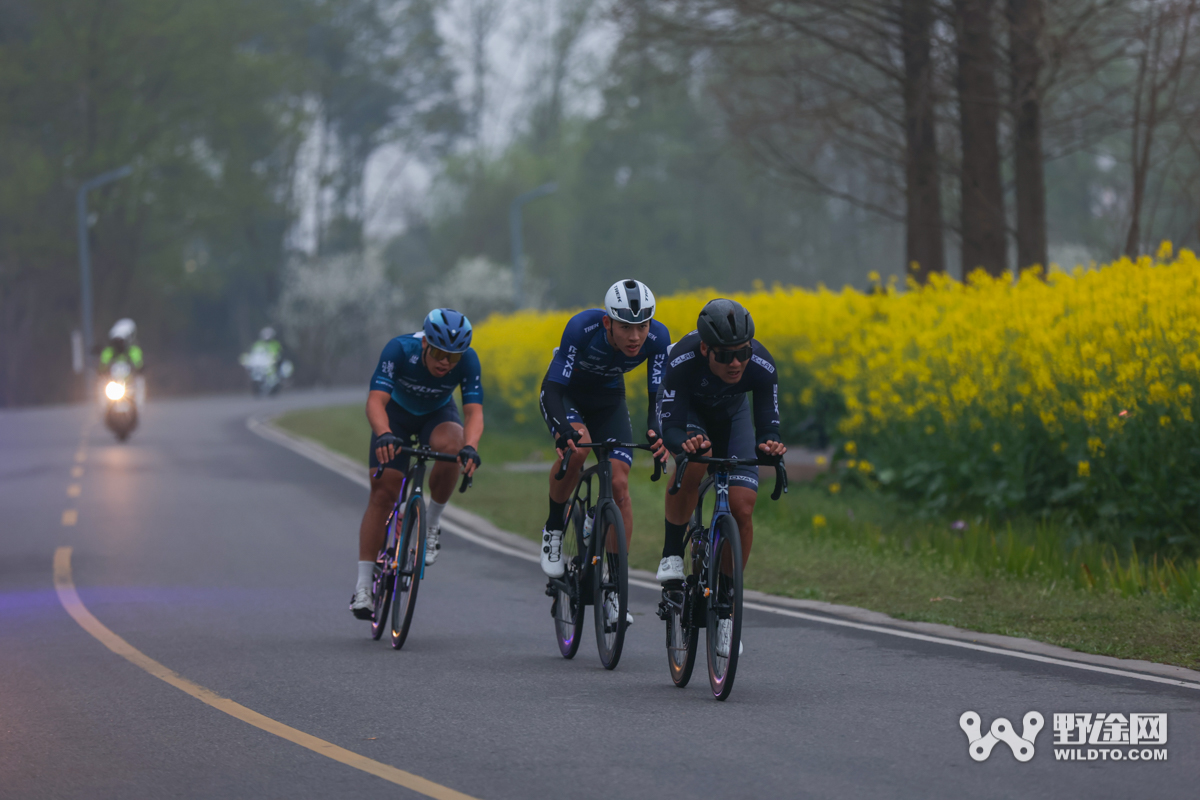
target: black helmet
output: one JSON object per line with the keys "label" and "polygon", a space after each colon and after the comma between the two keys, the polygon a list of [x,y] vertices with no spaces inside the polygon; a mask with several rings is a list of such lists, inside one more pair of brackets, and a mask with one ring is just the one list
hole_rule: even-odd
{"label": "black helmet", "polygon": [[697,329],[703,342],[711,347],[716,346],[726,347],[744,343],[753,338],[755,329],[753,321],[748,311],[739,303],[728,299],[720,298],[712,300],[702,309],[697,322]]}

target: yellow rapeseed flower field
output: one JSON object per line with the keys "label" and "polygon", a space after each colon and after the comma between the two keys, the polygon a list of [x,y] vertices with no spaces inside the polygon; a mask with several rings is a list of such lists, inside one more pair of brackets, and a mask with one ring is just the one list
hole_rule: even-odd
{"label": "yellow rapeseed flower field", "polygon": [[[876,284],[871,292],[780,287],[730,295],[752,311],[759,339],[771,350],[779,366],[785,430],[794,431],[817,411],[819,397],[838,397],[838,418],[825,420],[841,439],[855,441],[881,483],[934,504],[979,504],[989,509],[1062,507],[1121,523],[1142,534],[1192,535],[1200,526],[1200,438],[1195,434],[1200,363],[1200,260],[1187,249],[1175,256],[1166,243],[1156,256],[1066,272],[1054,269],[1044,278],[1030,271],[1015,281],[976,274],[964,283],[937,277],[926,287]],[[475,339],[490,400],[505,403],[519,421],[536,417],[538,386],[571,311],[498,315],[478,326]],[[660,299],[657,314],[676,340],[694,328],[697,312],[717,292],[698,290]],[[644,371],[629,375],[630,395],[644,393]]]}

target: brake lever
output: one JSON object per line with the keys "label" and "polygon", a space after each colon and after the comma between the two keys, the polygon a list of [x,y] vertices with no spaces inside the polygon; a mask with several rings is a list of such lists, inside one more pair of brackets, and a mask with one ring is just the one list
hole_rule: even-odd
{"label": "brake lever", "polygon": [[459,493],[465,493],[466,490],[472,486],[473,482],[473,476],[464,475],[461,482],[459,489],[458,488]]}
{"label": "brake lever", "polygon": [[671,487],[668,491],[669,496],[677,494],[681,487],[684,472],[684,468],[687,460],[687,454],[685,453],[676,457],[675,461],[676,463],[675,476]]}
{"label": "brake lever", "polygon": [[781,457],[777,464],[775,464],[776,478],[775,486],[771,496],[771,500],[778,500],[782,494],[787,493],[788,489],[788,483],[786,469]]}
{"label": "brake lever", "polygon": [[553,478],[557,481],[560,481],[564,479],[569,465],[570,453],[562,456],[560,468]]}

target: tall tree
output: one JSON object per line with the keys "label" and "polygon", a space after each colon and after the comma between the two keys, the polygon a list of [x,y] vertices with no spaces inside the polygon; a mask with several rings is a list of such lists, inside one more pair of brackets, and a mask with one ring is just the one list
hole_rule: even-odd
{"label": "tall tree", "polygon": [[954,0],[957,41],[957,79],[961,148],[961,165],[960,169],[962,260],[964,276],[976,268],[982,268],[994,277],[1006,271],[1006,230],[999,141],[999,119],[1000,103],[996,84],[997,62],[993,30],[993,13],[995,0]]}
{"label": "tall tree", "polygon": [[1009,37],[1009,47],[1014,125],[1014,165],[1017,225],[1017,266],[1019,270],[1035,265],[1046,266],[1048,261],[1045,197],[1044,159],[1042,139],[1042,104],[1040,80],[1043,67],[1042,43],[1045,21],[1042,0],[1007,0],[1006,9]]}
{"label": "tall tree", "polygon": [[902,50],[904,62],[905,178],[906,219],[906,264],[910,275],[923,283],[931,273],[945,272],[940,183],[939,179],[933,62],[931,56],[932,0],[901,0],[899,11]]}

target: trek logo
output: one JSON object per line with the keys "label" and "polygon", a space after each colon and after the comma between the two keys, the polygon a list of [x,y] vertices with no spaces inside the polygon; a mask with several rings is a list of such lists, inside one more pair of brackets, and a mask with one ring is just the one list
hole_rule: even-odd
{"label": "trek logo", "polygon": [[968,710],[959,717],[959,725],[968,738],[968,751],[971,758],[977,762],[982,762],[987,760],[996,744],[1003,742],[1008,745],[1014,757],[1021,762],[1028,762],[1033,758],[1035,750],[1035,740],[1044,725],[1044,718],[1038,711],[1029,711],[1023,718],[1023,729],[1021,735],[1017,735],[1008,719],[1001,717],[993,721],[987,734],[981,734],[981,719],[978,713]]}
{"label": "trek logo", "polygon": [[689,351],[672,360],[670,363],[670,367],[676,367],[685,362],[695,357],[695,351]]}

